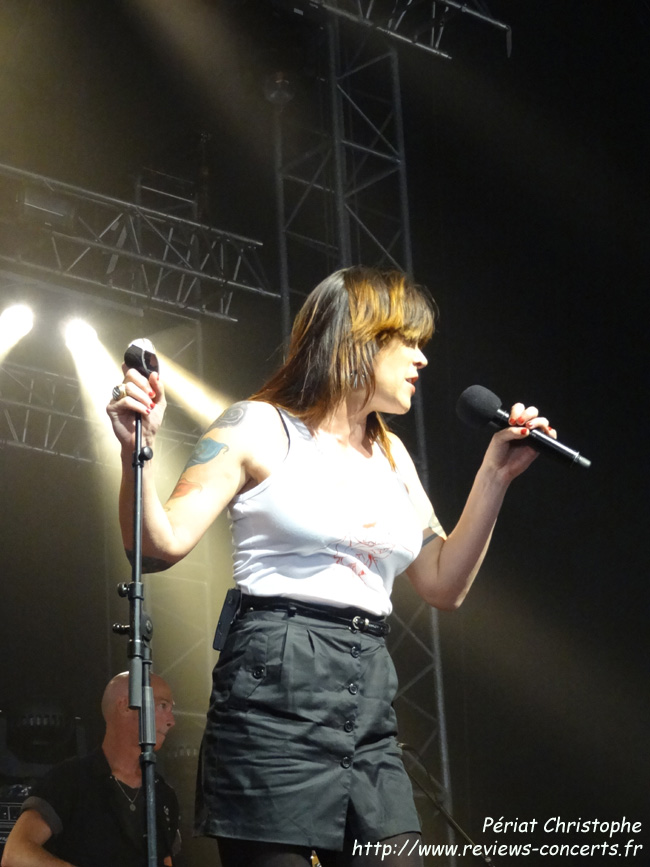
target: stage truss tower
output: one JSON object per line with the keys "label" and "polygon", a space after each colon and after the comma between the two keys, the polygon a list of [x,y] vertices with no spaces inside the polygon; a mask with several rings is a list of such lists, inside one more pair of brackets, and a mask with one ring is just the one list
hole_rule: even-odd
{"label": "stage truss tower", "polygon": [[[355,264],[367,264],[413,272],[398,50],[399,45],[417,47],[444,62],[452,58],[440,48],[445,28],[461,12],[504,31],[510,53],[510,28],[482,10],[465,4],[399,2],[375,5],[374,0],[322,0],[286,3],[281,0],[275,4],[302,18],[311,30],[310,44],[318,46],[317,71],[310,86],[291,80],[291,72],[278,69],[267,78],[265,94],[274,107],[274,145],[283,332],[287,341],[293,314],[308,289],[333,270]],[[452,806],[437,612],[407,593],[396,592],[390,647],[402,684],[396,701],[402,735],[416,751],[433,780],[412,766],[417,798],[420,782],[450,813]],[[420,393],[414,402],[412,441],[415,446],[415,461],[426,489],[428,478],[425,426]],[[419,799],[427,840],[454,842],[453,831],[429,799]],[[446,863],[455,865],[454,855]]]}

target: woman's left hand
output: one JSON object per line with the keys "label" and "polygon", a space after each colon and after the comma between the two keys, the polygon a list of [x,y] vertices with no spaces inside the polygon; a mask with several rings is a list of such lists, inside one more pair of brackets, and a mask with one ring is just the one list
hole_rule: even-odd
{"label": "woman's left hand", "polygon": [[510,481],[523,472],[538,457],[538,452],[526,443],[532,429],[539,429],[553,438],[557,437],[556,431],[550,426],[547,418],[540,416],[537,408],[533,406],[525,407],[523,403],[516,403],[510,410],[509,427],[494,434],[486,453],[484,464],[503,477],[505,481]]}

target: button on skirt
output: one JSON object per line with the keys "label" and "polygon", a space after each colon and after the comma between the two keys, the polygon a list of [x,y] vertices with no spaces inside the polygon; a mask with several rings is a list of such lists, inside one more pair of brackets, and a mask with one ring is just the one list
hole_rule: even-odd
{"label": "button on skirt", "polygon": [[396,673],[382,638],[351,631],[348,627],[286,612],[252,611],[235,621],[213,673],[213,690],[201,752],[197,788],[196,834],[219,836],[341,850],[346,832],[359,842],[370,842],[420,829],[411,787],[396,739],[396,720],[392,704],[397,687]]}

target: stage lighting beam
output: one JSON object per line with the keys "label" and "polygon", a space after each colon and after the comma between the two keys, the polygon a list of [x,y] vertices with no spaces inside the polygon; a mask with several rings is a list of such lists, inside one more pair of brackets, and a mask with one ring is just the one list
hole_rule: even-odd
{"label": "stage lighting beam", "polygon": [[72,352],[80,353],[86,350],[92,351],[99,342],[96,330],[82,319],[72,319],[66,323],[64,334],[66,345]]}
{"label": "stage lighting beam", "polygon": [[114,359],[100,341],[94,328],[82,319],[72,319],[65,326],[65,341],[74,361],[81,390],[82,397],[90,417],[98,426],[100,433],[97,439],[97,458],[104,463],[117,456],[116,443],[105,408],[110,398],[111,389],[123,379],[120,363]]}
{"label": "stage lighting beam", "polygon": [[21,304],[16,304],[6,308],[0,316],[0,362],[4,359],[13,347],[25,336],[30,332],[33,326],[33,314],[31,310],[27,305]]}
{"label": "stage lighting beam", "polygon": [[210,423],[219,416],[228,405],[232,402],[229,398],[206,386],[186,370],[177,364],[170,358],[159,353],[161,369],[161,376],[166,388],[193,419],[203,425]]}

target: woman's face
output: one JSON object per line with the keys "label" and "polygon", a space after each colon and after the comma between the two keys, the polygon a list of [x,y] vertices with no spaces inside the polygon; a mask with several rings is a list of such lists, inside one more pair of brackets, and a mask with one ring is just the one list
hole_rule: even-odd
{"label": "woman's face", "polygon": [[376,385],[374,394],[370,400],[369,409],[376,411],[398,414],[404,414],[410,409],[412,398],[415,392],[415,385],[420,370],[428,364],[427,359],[418,346],[408,343],[401,336],[394,336],[376,355],[374,361],[374,369]]}

